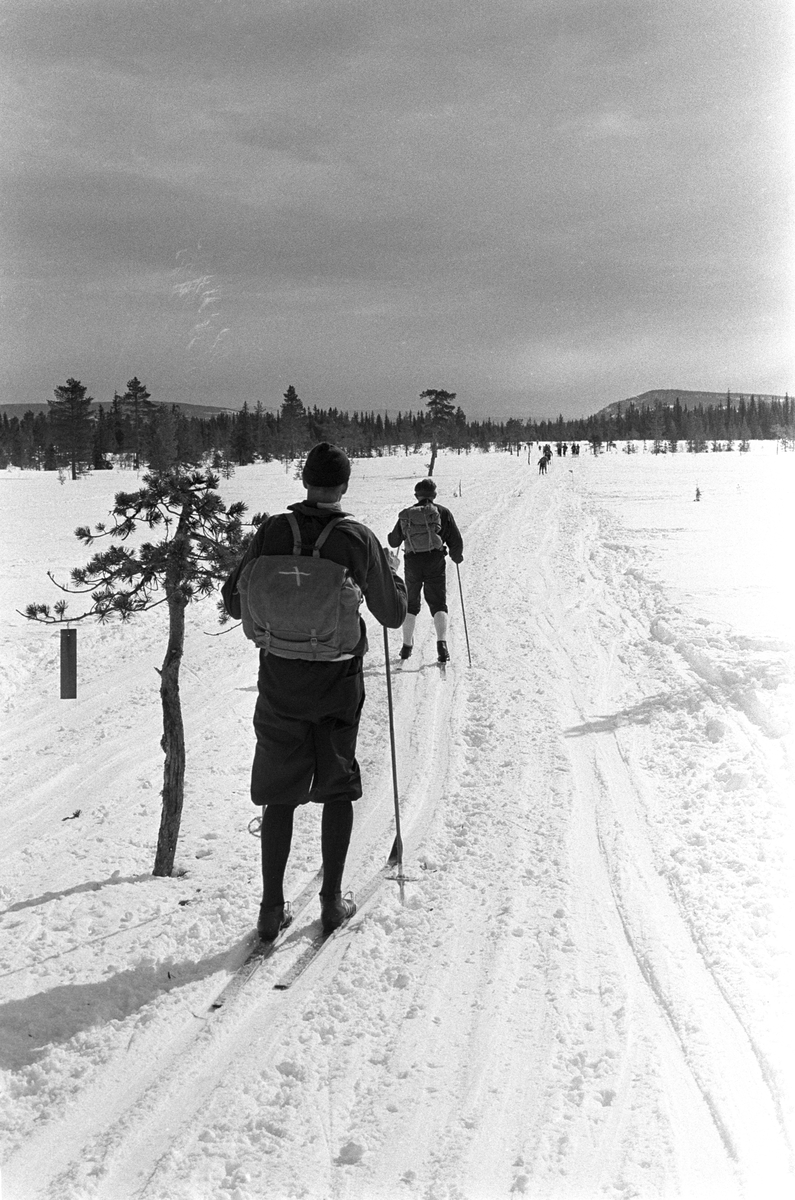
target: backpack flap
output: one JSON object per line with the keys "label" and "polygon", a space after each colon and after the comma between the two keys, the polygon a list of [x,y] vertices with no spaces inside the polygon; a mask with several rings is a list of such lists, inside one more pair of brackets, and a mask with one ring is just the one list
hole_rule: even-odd
{"label": "backpack flap", "polygon": [[441,536],[441,516],[437,507],[431,503],[413,505],[399,512],[399,520],[406,544],[406,548],[409,553],[421,553],[444,548]]}

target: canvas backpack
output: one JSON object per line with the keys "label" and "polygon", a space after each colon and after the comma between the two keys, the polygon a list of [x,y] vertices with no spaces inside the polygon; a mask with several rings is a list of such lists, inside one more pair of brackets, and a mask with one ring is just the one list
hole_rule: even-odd
{"label": "canvas backpack", "polygon": [[443,549],[443,542],[440,534],[441,528],[441,517],[438,509],[432,502],[416,504],[402,510],[399,514],[400,526],[405,539],[407,552],[418,553]]}
{"label": "canvas backpack", "polygon": [[294,542],[292,555],[260,555],[245,567],[238,582],[244,633],[266,654],[273,653],[278,657],[316,661],[332,661],[352,652],[361,639],[359,614],[362,592],[345,566],[319,556],[319,550],[333,529],[344,517],[335,518],[326,525],[314,543],[312,556],[303,555],[300,530],[295,516],[288,512]]}

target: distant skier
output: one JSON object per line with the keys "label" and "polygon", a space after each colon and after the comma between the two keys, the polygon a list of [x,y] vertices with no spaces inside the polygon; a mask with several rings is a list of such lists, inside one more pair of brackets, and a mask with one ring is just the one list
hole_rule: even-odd
{"label": "distant skier", "polygon": [[446,663],[450,658],[447,645],[446,556],[448,550],[453,563],[463,562],[463,540],[450,510],[436,503],[436,485],[431,478],[419,480],[415,487],[415,503],[400,512],[397,522],[388,536],[389,545],[397,549],[405,540],[404,573],[408,596],[408,614],[403,625],[403,644],[400,651],[401,660],[407,660],[412,653],[415,624],[421,608],[421,597],[423,593],[434,622],[437,638],[438,663]]}
{"label": "distant skier", "polygon": [[699,502],[701,497],[701,493],[699,487],[696,488],[695,501]]}
{"label": "distant skier", "polygon": [[542,475],[546,475],[549,461],[547,455],[543,455],[538,461],[538,473]]}

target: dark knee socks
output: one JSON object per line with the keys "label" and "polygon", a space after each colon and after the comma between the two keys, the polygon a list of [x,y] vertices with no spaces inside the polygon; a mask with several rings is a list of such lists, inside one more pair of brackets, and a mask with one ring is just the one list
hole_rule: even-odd
{"label": "dark knee socks", "polygon": [[324,804],[322,817],[321,834],[322,857],[324,873],[321,895],[329,898],[341,892],[343,873],[353,825],[353,801],[337,801]]}
{"label": "dark knee socks", "polygon": [[[262,904],[268,908],[284,902],[283,885],[284,875],[290,852],[295,808],[285,805],[270,805],[263,808],[261,838],[263,893]],[[342,880],[353,824],[353,804],[350,800],[323,804],[321,831],[321,843],[324,874],[321,895],[330,897],[341,892]]]}
{"label": "dark knee socks", "polygon": [[284,874],[290,851],[293,827],[294,808],[287,805],[268,805],[263,808],[261,835],[263,898],[262,902],[265,907],[275,906],[284,902],[283,886]]}

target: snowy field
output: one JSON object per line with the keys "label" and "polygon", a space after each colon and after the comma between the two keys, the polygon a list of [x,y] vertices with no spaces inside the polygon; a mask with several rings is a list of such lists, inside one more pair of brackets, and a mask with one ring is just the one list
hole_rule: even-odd
{"label": "snowy field", "polygon": [[[72,530],[105,519],[115,491],[137,486],[134,474],[116,470],[61,485],[56,474],[0,471],[2,513],[3,846],[0,859],[0,1152],[3,1200],[538,1200],[780,1200],[793,1194],[792,873],[795,456],[756,442],[748,453],[555,457],[545,478],[524,455],[443,455],[436,469],[441,501],[454,510],[466,542],[461,574],[473,661],[468,665],[456,575],[449,567],[452,665],[440,679],[429,615],[419,618],[415,656],[393,679],[407,887],[388,882],[290,991],[273,990],[316,925],[315,904],[232,1005],[211,1011],[250,934],[258,903],[258,850],[248,792],[257,655],[238,630],[219,635],[213,600],[190,608],[182,683],[189,762],[177,878],[152,878],[162,767],[157,674],[165,647],[162,609],[123,626],[79,626],[79,699],[59,700],[58,630],[25,622],[14,609],[57,598],[45,570],[62,577],[89,557]],[[355,888],[384,860],[394,836],[383,636],[371,618],[360,754],[364,783],[345,882]],[[404,455],[355,463],[347,507],[385,538],[427,460]],[[277,511],[302,495],[292,474],[274,463],[240,469],[221,489],[256,510]],[[319,866],[319,812],[299,811],[287,889],[296,895]]]}

